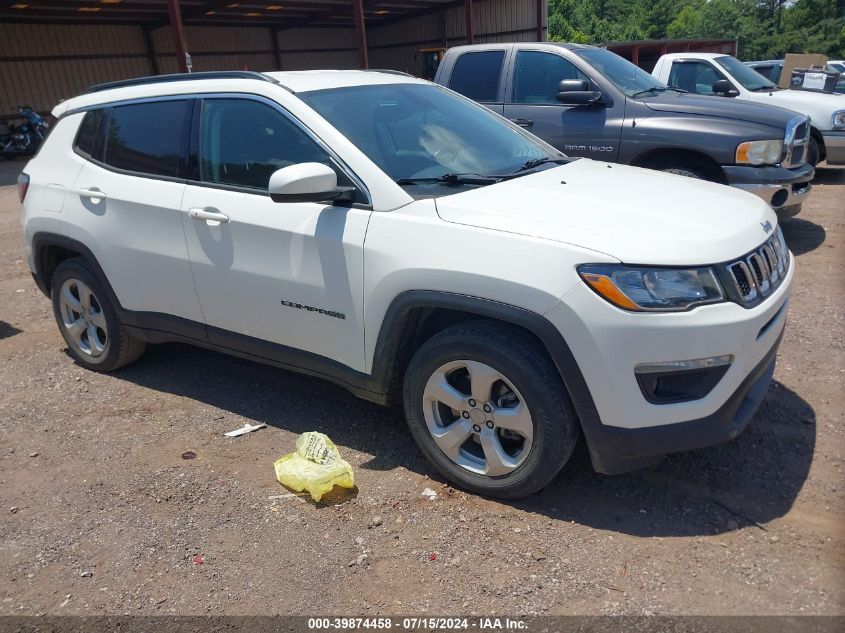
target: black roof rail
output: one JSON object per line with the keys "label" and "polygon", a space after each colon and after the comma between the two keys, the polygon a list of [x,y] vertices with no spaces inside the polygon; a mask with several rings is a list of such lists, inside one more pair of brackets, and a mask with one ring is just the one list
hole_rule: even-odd
{"label": "black roof rail", "polygon": [[414,76],[406,72],[390,69],[368,69],[369,71],[382,73],[398,75],[410,77],[414,77]]}
{"label": "black roof rail", "polygon": [[141,77],[104,83],[91,86],[81,94],[89,94],[111,89],[132,86],[186,81],[220,79],[254,79],[279,84],[278,80],[266,74],[250,71],[208,71],[204,72],[171,74]]}

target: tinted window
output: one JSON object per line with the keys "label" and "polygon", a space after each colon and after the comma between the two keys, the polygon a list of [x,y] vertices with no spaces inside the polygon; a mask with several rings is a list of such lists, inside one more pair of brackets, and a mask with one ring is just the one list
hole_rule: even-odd
{"label": "tinted window", "polygon": [[669,85],[693,93],[710,95],[714,94],[712,87],[715,82],[726,78],[708,63],[698,62],[675,62],[672,67],[669,78]]}
{"label": "tinted window", "polygon": [[522,51],[517,54],[516,65],[514,77],[514,102],[528,104],[559,103],[556,98],[560,81],[568,79],[588,79],[585,75],[578,70],[576,66],[566,59],[556,54],[533,51]]}
{"label": "tinted window", "polygon": [[[295,164],[307,162],[319,162],[335,168],[328,154],[297,125],[277,110],[263,103],[246,99],[209,99],[204,102],[200,146],[202,177],[203,181],[266,190],[272,173],[281,168]],[[339,172],[339,182],[342,186],[350,182]]]}
{"label": "tinted window", "polygon": [[462,54],[457,60],[453,68],[449,86],[452,89],[476,101],[495,101],[498,97],[498,89],[505,51],[485,51],[484,52],[468,53]]}
{"label": "tinted window", "polygon": [[102,125],[104,110],[93,110],[86,113],[78,131],[74,147],[79,151],[87,156],[91,156],[95,154],[95,144]]}
{"label": "tinted window", "polygon": [[162,101],[113,107],[109,122],[104,161],[108,165],[121,169],[153,175],[179,177],[187,144],[187,133],[190,101],[175,101]]}

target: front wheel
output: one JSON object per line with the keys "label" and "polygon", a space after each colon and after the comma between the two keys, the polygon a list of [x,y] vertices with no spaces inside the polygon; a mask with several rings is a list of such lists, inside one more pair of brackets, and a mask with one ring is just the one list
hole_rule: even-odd
{"label": "front wheel", "polygon": [[820,161],[820,150],[818,142],[813,138],[811,137],[808,144],[807,154],[806,159],[808,163],[815,168]]}
{"label": "front wheel", "polygon": [[690,167],[668,167],[660,170],[664,172],[696,179],[707,180],[706,174],[702,170]]}
{"label": "front wheel", "polygon": [[535,339],[518,328],[475,320],[454,326],[430,338],[415,354],[406,372],[403,391],[405,412],[411,433],[427,459],[446,478],[469,491],[500,498],[520,498],[538,491],[552,480],[571,456],[577,441],[579,427],[565,388],[557,371]]}

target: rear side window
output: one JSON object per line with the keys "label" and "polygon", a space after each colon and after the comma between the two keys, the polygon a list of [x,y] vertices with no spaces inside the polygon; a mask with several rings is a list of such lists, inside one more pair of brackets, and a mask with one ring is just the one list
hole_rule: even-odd
{"label": "rear side window", "polygon": [[104,111],[100,109],[86,112],[77,134],[74,148],[82,154],[89,157],[94,156],[99,133],[102,127]]}
{"label": "rear side window", "polygon": [[173,100],[117,106],[112,109],[109,121],[103,162],[114,168],[150,175],[169,177],[185,177],[185,171],[190,111],[190,101]]}
{"label": "rear side window", "polygon": [[505,51],[501,50],[495,50],[462,54],[457,60],[452,71],[449,87],[454,90],[473,100],[483,102],[492,102],[498,99],[498,88],[504,59]]}

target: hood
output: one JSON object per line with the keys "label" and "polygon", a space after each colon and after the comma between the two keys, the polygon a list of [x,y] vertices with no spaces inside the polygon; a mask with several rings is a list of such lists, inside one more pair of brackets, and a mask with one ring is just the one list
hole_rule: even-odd
{"label": "hood", "polygon": [[823,129],[828,129],[830,124],[830,117],[833,112],[845,109],[845,95],[837,94],[818,93],[799,90],[785,89],[772,92],[765,92],[751,93],[754,100],[760,104],[768,104],[790,109],[810,116],[814,118],[825,118],[827,121],[816,121],[815,124]]}
{"label": "hood", "polygon": [[[795,112],[784,109],[746,101],[740,101],[728,98],[716,98],[710,96],[680,93],[667,91],[653,98],[648,98],[642,102],[650,109],[656,111],[682,113],[731,119],[757,123],[772,126],[784,131],[788,121],[795,116]],[[772,102],[772,106],[778,105]]]}
{"label": "hood", "polygon": [[770,234],[760,225],[767,221],[776,226],[776,216],[767,204],[751,194],[722,185],[644,169],[583,159],[562,166],[492,185],[436,199],[439,216],[445,221],[557,241],[600,252],[628,264],[674,265],[694,265],[713,264],[733,259],[760,245]]}

